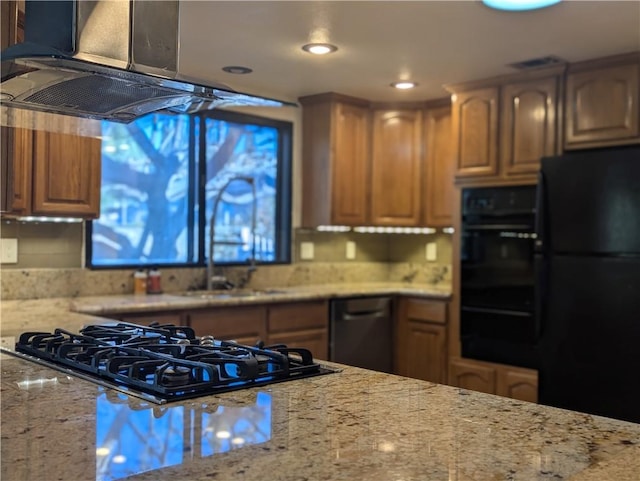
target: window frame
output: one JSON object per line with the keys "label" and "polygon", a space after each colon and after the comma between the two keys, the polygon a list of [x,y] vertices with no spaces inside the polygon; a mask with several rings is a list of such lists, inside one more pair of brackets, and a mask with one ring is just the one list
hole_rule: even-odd
{"label": "window frame", "polygon": [[[205,120],[210,119],[240,124],[254,125],[275,128],[278,132],[276,192],[275,261],[256,260],[256,265],[281,265],[292,264],[292,218],[293,126],[292,122],[239,112],[217,109],[190,115],[189,178],[197,177],[189,184],[188,195],[189,209],[187,215],[188,228],[194,233],[197,240],[195,260],[178,263],[163,263],[159,262],[97,265],[92,264],[93,246],[92,236],[94,219],[85,223],[85,267],[92,270],[125,270],[155,267],[172,269],[207,267],[205,230],[206,222],[206,208],[199,208],[205,198],[206,174],[206,141]],[[245,262],[228,262],[216,260],[215,265],[222,267],[245,266]],[[200,123],[198,139],[195,137],[196,123]],[[198,215],[194,215],[197,207]]]}

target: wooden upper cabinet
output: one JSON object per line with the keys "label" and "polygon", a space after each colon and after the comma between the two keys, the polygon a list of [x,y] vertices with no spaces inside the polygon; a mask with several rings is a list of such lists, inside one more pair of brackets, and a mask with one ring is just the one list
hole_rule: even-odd
{"label": "wooden upper cabinet", "polygon": [[3,164],[7,163],[9,175],[3,179],[3,188],[10,193],[3,206],[3,214],[9,216],[19,216],[30,215],[98,218],[100,213],[101,145],[100,140],[96,138],[16,128],[8,128],[9,149],[3,152]]}
{"label": "wooden upper cabinet", "polygon": [[[2,167],[2,215],[13,216],[33,215],[96,218],[100,216],[101,142],[98,138],[55,133],[58,127],[64,126],[67,132],[81,131],[83,120],[65,116],[43,114],[43,120],[37,122],[46,129],[35,131],[23,128],[2,127],[2,145],[0,150]],[[24,13],[19,9],[20,2],[2,1],[2,48],[23,40],[24,34]],[[33,125],[33,112],[17,110],[11,114],[17,125]]]}
{"label": "wooden upper cabinet", "polygon": [[375,110],[373,116],[373,143],[371,167],[371,221],[374,225],[401,226],[416,226],[421,224],[422,156],[421,148],[422,142],[422,125],[421,110]]}
{"label": "wooden upper cabinet", "polygon": [[452,94],[453,104],[452,119],[456,166],[455,179],[460,184],[504,185],[512,183],[518,184],[535,182],[542,157],[556,155],[560,153],[562,90],[561,78],[566,68],[565,63],[548,67],[448,87]]}
{"label": "wooden upper cabinet", "polygon": [[565,149],[587,148],[611,145],[620,145],[640,142],[640,132],[639,128],[640,118],[639,106],[640,96],[640,54],[628,55],[578,64],[570,68],[566,81],[565,116]]}
{"label": "wooden upper cabinet", "polygon": [[33,186],[32,213],[38,215],[64,215],[93,218],[99,216],[100,206],[101,143],[99,139],[41,131],[36,131],[33,152]]}
{"label": "wooden upper cabinet", "polygon": [[3,181],[2,186],[6,193],[6,199],[4,199],[3,212],[9,212],[19,215],[25,215],[31,213],[33,158],[33,130],[3,127],[6,132],[7,150],[3,152],[3,164],[7,164],[7,174]]}
{"label": "wooden upper cabinet", "polygon": [[498,88],[490,87],[456,93],[452,98],[453,144],[455,150],[456,164],[455,175],[459,178],[496,175],[498,171]]}
{"label": "wooden upper cabinet", "polygon": [[[3,0],[0,3],[1,12],[0,39],[0,48],[3,50],[9,46],[24,41],[24,11],[20,9],[19,2],[11,0]],[[24,1],[22,6],[24,8]]]}
{"label": "wooden upper cabinet", "polygon": [[334,109],[335,122],[333,127],[335,142],[333,153],[334,160],[332,176],[332,222],[336,224],[353,225],[362,225],[366,223],[369,174],[369,142],[370,114],[368,109],[348,104],[335,104]]}
{"label": "wooden upper cabinet", "polygon": [[429,108],[424,112],[424,129],[426,180],[425,194],[425,220],[427,225],[431,227],[445,227],[453,225],[453,212],[454,170],[455,163],[451,135],[452,123],[450,102],[448,98],[445,105],[437,107]]}
{"label": "wooden upper cabinet", "polygon": [[500,145],[500,170],[504,176],[509,176],[523,174],[536,174],[539,170],[541,156],[552,156],[558,154],[558,124],[557,120],[558,90],[559,77],[554,76],[545,78],[504,85],[502,89]]}
{"label": "wooden upper cabinet", "polygon": [[365,225],[368,218],[369,173],[370,113],[367,102],[336,94],[329,93],[300,98],[303,108],[303,158],[302,175],[303,179],[302,222],[303,227],[315,227],[319,225]]}

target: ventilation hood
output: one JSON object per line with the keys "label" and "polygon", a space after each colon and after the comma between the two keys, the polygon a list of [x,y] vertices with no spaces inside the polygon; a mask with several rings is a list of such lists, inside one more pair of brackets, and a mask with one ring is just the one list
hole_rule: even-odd
{"label": "ventilation hood", "polygon": [[2,51],[0,102],[3,106],[126,123],[151,112],[165,109],[182,113],[193,113],[223,106],[283,106],[296,104],[236,92],[222,84],[208,83],[187,78],[179,74],[179,1],[113,0],[35,1],[27,0],[25,6],[25,42],[14,45]]}

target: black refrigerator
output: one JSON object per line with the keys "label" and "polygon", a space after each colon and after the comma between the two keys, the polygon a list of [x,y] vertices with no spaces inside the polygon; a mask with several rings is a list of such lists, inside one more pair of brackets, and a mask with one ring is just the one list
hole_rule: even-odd
{"label": "black refrigerator", "polygon": [[640,146],[577,152],[542,160],[538,188],[535,266],[536,272],[537,327],[539,335],[539,403],[640,423]]}

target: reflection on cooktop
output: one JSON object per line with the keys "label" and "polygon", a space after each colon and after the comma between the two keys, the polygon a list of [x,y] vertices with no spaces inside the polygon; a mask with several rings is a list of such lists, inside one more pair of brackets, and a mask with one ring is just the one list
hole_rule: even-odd
{"label": "reflection on cooktop", "polygon": [[192,403],[180,406],[160,406],[149,403],[133,402],[125,395],[109,390],[97,397],[96,422],[96,481],[106,481],[122,479],[134,474],[188,462],[194,458],[205,457],[239,448],[245,445],[263,443],[271,439],[271,394],[258,391],[252,404],[226,405],[202,403]]}

